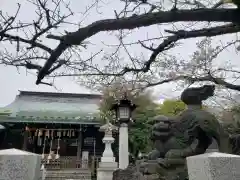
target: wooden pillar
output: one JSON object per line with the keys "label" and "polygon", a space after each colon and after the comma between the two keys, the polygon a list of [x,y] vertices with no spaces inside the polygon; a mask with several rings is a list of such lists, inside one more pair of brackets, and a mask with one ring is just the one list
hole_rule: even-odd
{"label": "wooden pillar", "polygon": [[82,147],[83,137],[83,131],[82,127],[80,127],[78,135],[78,139],[77,150],[77,160],[81,160]]}
{"label": "wooden pillar", "polygon": [[37,146],[38,142],[38,130],[36,130],[33,134],[33,152],[36,153]]}
{"label": "wooden pillar", "polygon": [[29,132],[29,128],[26,126],[23,136],[23,143],[22,150],[27,151],[28,141]]}

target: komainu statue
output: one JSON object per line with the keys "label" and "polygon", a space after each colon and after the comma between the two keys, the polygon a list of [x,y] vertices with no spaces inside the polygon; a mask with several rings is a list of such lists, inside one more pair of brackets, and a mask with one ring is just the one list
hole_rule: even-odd
{"label": "komainu statue", "polygon": [[239,151],[236,145],[239,140],[238,136],[231,136],[225,132],[222,126],[213,114],[203,109],[202,104],[203,101],[214,95],[215,86],[211,85],[205,85],[201,87],[189,88],[184,90],[181,95],[181,100],[187,105],[187,109],[175,117],[157,116],[155,120],[157,123],[153,125],[152,134],[152,139],[154,143],[155,149],[148,155],[148,159],[141,163],[140,169],[143,174],[154,174],[159,173],[160,179],[169,180],[183,180],[187,179],[186,161],[186,157],[201,154],[205,152],[212,142],[213,138],[216,140],[220,152],[233,153]]}

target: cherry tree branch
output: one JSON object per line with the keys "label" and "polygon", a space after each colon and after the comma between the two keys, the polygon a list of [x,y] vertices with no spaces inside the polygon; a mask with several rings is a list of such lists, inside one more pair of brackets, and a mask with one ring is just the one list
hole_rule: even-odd
{"label": "cherry tree branch", "polygon": [[202,82],[206,81],[216,83],[214,84],[220,85],[226,88],[238,91],[240,91],[240,85],[236,85],[228,82],[226,81],[222,78],[214,78],[210,73],[206,76],[198,77],[193,77],[185,75],[179,76],[172,78],[167,79],[154,83],[148,83],[145,88],[151,87],[175,81],[187,80],[189,82],[193,83],[198,82]]}
{"label": "cherry tree branch", "polygon": [[[130,72],[135,75],[151,72],[151,68],[156,60],[157,56],[161,54],[165,51],[175,46],[178,40],[199,37],[209,36],[214,36],[231,33],[239,32],[240,30],[238,25],[240,21],[239,19],[240,11],[236,8],[229,9],[220,8],[222,9],[207,8],[209,5],[198,7],[198,9],[178,9],[178,1],[173,1],[173,9],[163,11],[162,3],[155,4],[148,1],[141,1],[132,2],[124,1],[126,4],[125,8],[117,15],[116,19],[106,19],[96,21],[84,27],[77,23],[78,30],[71,32],[64,31],[62,32],[56,31],[56,35],[53,31],[67,22],[66,19],[73,14],[68,5],[62,0],[56,0],[52,1],[46,0],[26,0],[36,6],[36,10],[37,18],[26,23],[16,22],[15,20],[20,8],[20,4],[15,16],[8,18],[2,17],[0,33],[1,40],[4,44],[6,42],[10,44],[17,45],[17,54],[9,53],[7,62],[4,58],[7,55],[1,50],[2,63],[18,66],[24,66],[28,69],[37,69],[37,79],[36,84],[41,83],[43,79],[56,71],[63,66],[68,70],[70,69],[76,74],[80,74],[88,76],[98,76],[122,76]],[[119,38],[121,45],[132,62],[125,66],[121,64],[121,59],[115,56],[108,59],[112,65],[104,66],[102,71],[92,58],[88,60],[83,60],[80,54],[82,47],[86,49],[86,40],[96,34],[106,31],[119,31],[123,34],[124,30],[128,30],[155,25],[161,25],[167,23],[174,23],[177,22],[217,22],[224,23],[226,25],[189,31],[173,31],[165,30],[170,36],[162,36],[163,41],[156,47],[153,46],[149,47],[138,39],[136,42],[151,52],[149,59],[145,60],[145,57],[140,60],[132,55],[125,46],[123,39],[124,35]],[[57,46],[53,47],[44,42],[42,38],[48,38],[57,42]],[[66,7],[70,13],[66,15],[62,15],[62,7]],[[140,5],[149,7],[139,12]],[[30,57],[40,57],[35,60]],[[24,45],[19,47],[20,43]],[[194,4],[198,2],[194,0]],[[21,33],[17,33],[20,29]]]}
{"label": "cherry tree branch", "polygon": [[[143,67],[141,68],[129,67],[125,67],[124,69],[117,73],[105,73],[101,72],[101,73],[86,74],[86,76],[94,75],[94,76],[98,75],[113,76],[122,76],[127,73],[132,72],[136,73],[143,72],[148,72],[150,69],[151,65],[156,59],[157,55],[166,50],[170,48],[178,41],[182,39],[186,39],[190,38],[199,37],[210,36],[208,37],[231,33],[238,32],[240,31],[240,27],[239,25],[231,24],[227,24],[229,25],[217,26],[218,27],[199,29],[201,30],[186,31],[180,30],[182,31],[173,31],[167,30],[165,31],[175,35],[170,36],[166,39],[160,44],[155,48],[151,47],[147,47],[144,45],[142,46],[152,51],[152,53],[149,59],[145,62]],[[79,74],[79,76],[85,75],[83,74]],[[74,75],[77,76],[77,74]]]}
{"label": "cherry tree branch", "polygon": [[37,47],[49,53],[50,54],[54,51],[50,48],[38,42],[30,40],[17,36],[11,35],[7,33],[1,32],[0,30],[0,36],[6,38],[10,39],[12,41],[18,41],[28,44],[33,47]]}
{"label": "cherry tree branch", "polygon": [[[116,19],[109,19],[97,21],[85,27],[81,28],[74,32],[68,34],[62,37],[59,44],[56,48],[51,54],[51,55],[39,73],[37,79],[36,84],[39,84],[43,78],[47,75],[52,66],[66,49],[74,45],[79,45],[86,39],[100,32],[105,31],[110,31],[127,29],[131,29],[148,26],[155,24],[164,23],[185,21],[185,22],[193,21],[226,22],[239,22],[239,18],[238,18],[240,14],[238,9],[199,9],[195,10],[187,10],[167,11],[163,12],[163,11],[138,15]],[[199,36],[196,34],[191,37],[196,37],[203,36],[200,34]],[[206,36],[209,32],[205,32]]]}

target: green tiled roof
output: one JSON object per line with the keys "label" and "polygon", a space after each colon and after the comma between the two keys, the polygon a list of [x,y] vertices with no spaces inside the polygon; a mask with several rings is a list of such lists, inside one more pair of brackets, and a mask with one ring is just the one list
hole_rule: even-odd
{"label": "green tiled roof", "polygon": [[3,110],[5,109],[1,110],[0,108],[0,116],[7,116],[11,114],[11,111],[9,110]]}
{"label": "green tiled roof", "polygon": [[26,116],[19,116],[15,117],[5,116],[0,116],[0,123],[47,123],[52,124],[50,123],[68,124],[99,124],[99,119],[97,118],[89,118],[85,117],[77,118],[60,118],[62,117],[56,118],[45,118]]}
{"label": "green tiled roof", "polygon": [[48,123],[60,123],[67,124],[65,123],[80,124],[99,124],[100,120],[98,104],[101,98],[101,95],[93,95],[75,94],[53,93],[29,92],[24,91],[19,93],[21,94],[17,96],[14,102],[4,108],[0,109],[0,122],[25,122]]}
{"label": "green tiled roof", "polygon": [[83,112],[79,112],[73,111],[72,112],[68,111],[49,111],[45,110],[47,111],[19,111],[16,115],[16,117],[28,117],[45,118],[55,118],[72,119],[79,119],[81,117],[88,117],[90,118],[94,116],[98,116],[98,114],[97,113],[93,114],[88,114]]}

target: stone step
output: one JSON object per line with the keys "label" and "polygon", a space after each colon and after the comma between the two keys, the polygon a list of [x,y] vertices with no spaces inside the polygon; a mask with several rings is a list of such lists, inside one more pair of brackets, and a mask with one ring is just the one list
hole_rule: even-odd
{"label": "stone step", "polygon": [[45,180],[91,180],[91,171],[87,169],[78,169],[68,170],[64,169],[66,170],[46,170],[46,173]]}

